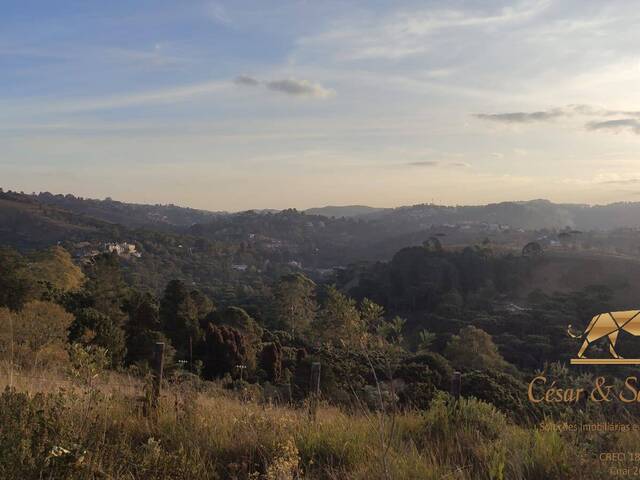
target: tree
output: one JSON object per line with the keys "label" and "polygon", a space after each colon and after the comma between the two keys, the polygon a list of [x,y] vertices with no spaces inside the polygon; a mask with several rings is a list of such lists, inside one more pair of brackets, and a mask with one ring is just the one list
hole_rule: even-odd
{"label": "tree", "polygon": [[69,328],[73,320],[73,316],[58,305],[53,303],[41,301],[33,301],[26,304],[22,310],[14,314],[14,329],[16,337],[21,341],[29,345],[30,349],[35,352],[52,343],[65,343],[67,338]]}
{"label": "tree", "polygon": [[127,299],[130,294],[130,290],[124,279],[117,255],[113,254],[103,254],[94,258],[93,263],[87,268],[87,281],[85,285],[84,292],[90,301],[90,307],[110,317],[114,323],[120,326],[124,325],[126,319],[126,315],[122,308]]}
{"label": "tree", "polygon": [[126,343],[124,330],[107,315],[93,308],[85,308],[76,313],[76,317],[70,328],[69,335],[69,339],[73,342],[77,342],[87,345],[95,345],[106,349],[110,362],[112,366],[118,366],[122,364],[126,354]]}
{"label": "tree", "polygon": [[160,330],[161,326],[159,315],[159,306],[155,297],[151,294],[147,292],[145,293],[135,292],[124,305],[129,317],[127,323],[127,331],[146,330]]}
{"label": "tree", "polygon": [[127,349],[126,362],[129,364],[140,362],[148,362],[152,361],[154,353],[155,343],[160,342],[165,343],[165,363],[168,356],[171,346],[170,342],[161,331],[159,315],[159,308],[156,299],[149,293],[142,294],[137,292],[127,302],[126,307],[129,317],[125,330],[126,334],[126,345]]}
{"label": "tree", "polygon": [[194,345],[200,341],[203,333],[200,326],[198,306],[194,300],[192,294],[180,280],[172,280],[168,284],[164,292],[160,305],[159,314],[163,332],[167,335],[178,354],[182,358],[188,358],[190,345]]}
{"label": "tree", "polygon": [[471,370],[481,370],[485,369],[494,370],[503,370],[509,365],[504,360],[500,354],[490,335],[484,331],[473,326],[469,325],[461,329],[458,335],[453,335],[445,350],[445,355],[456,368]]}
{"label": "tree", "polygon": [[432,252],[442,252],[443,249],[440,241],[437,237],[433,236],[430,237],[430,238],[423,242],[423,246],[427,251]]}
{"label": "tree", "polygon": [[202,351],[203,367],[203,374],[205,378],[211,379],[223,376],[224,374],[232,372],[237,365],[246,365],[247,361],[247,345],[246,340],[240,331],[230,326],[209,324],[206,329],[205,334]]}
{"label": "tree", "polygon": [[65,249],[59,246],[55,246],[43,252],[39,252],[33,256],[33,260],[28,267],[31,274],[38,282],[49,286],[56,290],[63,292],[78,290],[82,285],[84,281],[84,275],[81,269],[73,263],[71,256]]}
{"label": "tree", "polygon": [[315,298],[315,283],[302,274],[297,273],[283,276],[274,288],[274,297],[275,315],[281,325],[294,335],[305,332],[313,321],[315,317],[317,309],[317,304]]}
{"label": "tree", "polygon": [[283,355],[282,348],[277,341],[265,344],[260,355],[260,366],[267,374],[270,380],[277,383],[281,380]]}
{"label": "tree", "polygon": [[194,303],[197,310],[197,315],[199,320],[203,320],[210,313],[215,310],[215,305],[208,297],[198,290],[192,290],[190,293],[191,298]]}
{"label": "tree", "polygon": [[318,338],[323,342],[339,343],[343,342],[349,345],[355,345],[359,343],[364,339],[366,332],[365,327],[355,301],[338,291],[335,286],[329,286],[326,290],[326,298],[319,312],[318,317],[314,325],[314,329]]}
{"label": "tree", "polygon": [[262,328],[257,323],[245,310],[239,307],[232,306],[226,308],[221,311],[217,312],[213,315],[214,323],[221,325],[228,325],[240,331],[247,339],[247,341],[253,344],[257,343],[261,340],[263,332]]}
{"label": "tree", "polygon": [[8,248],[0,247],[0,307],[6,307],[12,310],[19,310],[32,295],[32,280],[27,274],[25,259],[15,250]]}
{"label": "tree", "polygon": [[414,310],[427,308],[431,309],[437,302],[442,293],[457,287],[459,283],[458,272],[454,265],[449,261],[448,256],[444,252],[438,253],[429,251],[422,247],[409,247],[401,250],[395,254],[391,262],[389,274],[391,283],[390,294],[398,300],[398,307]]}
{"label": "tree", "polygon": [[378,330],[379,334],[389,343],[398,345],[402,343],[403,337],[402,333],[407,320],[396,315],[392,320],[383,324]]}
{"label": "tree", "polygon": [[367,331],[371,334],[377,334],[384,323],[384,308],[367,298],[364,298],[361,303],[360,310],[361,319]]}
{"label": "tree", "polygon": [[245,310],[239,307],[232,306],[213,313],[207,318],[216,325],[232,327],[241,333],[245,342],[246,356],[246,362],[248,367],[252,369],[255,367],[256,359],[263,333],[263,329],[258,324]]}
{"label": "tree", "polygon": [[522,252],[522,257],[537,257],[543,254],[543,250],[539,243],[535,242],[529,242],[523,247]]}
{"label": "tree", "polygon": [[419,332],[418,352],[423,352],[428,351],[435,340],[436,340],[437,336],[435,333],[431,332],[426,329],[424,329]]}
{"label": "tree", "polygon": [[0,357],[19,363],[33,366],[41,360],[44,352],[48,352],[47,358],[62,362],[67,356],[65,350],[67,340],[68,330],[74,317],[57,304],[43,301],[32,301],[25,304],[22,310],[18,312],[12,312],[5,308],[0,308]]}

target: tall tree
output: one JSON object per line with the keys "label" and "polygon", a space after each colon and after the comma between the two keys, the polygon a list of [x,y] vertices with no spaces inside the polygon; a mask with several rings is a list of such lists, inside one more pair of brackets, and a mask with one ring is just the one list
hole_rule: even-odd
{"label": "tall tree", "polygon": [[169,355],[169,353],[173,350],[170,342],[161,331],[161,325],[159,315],[159,306],[155,297],[149,293],[144,293],[136,292],[131,297],[125,306],[129,316],[125,331],[126,333],[126,344],[127,348],[126,363],[129,364],[141,362],[151,362],[153,358],[155,343],[160,342],[165,343],[165,360]]}
{"label": "tall tree", "polygon": [[113,322],[119,326],[123,326],[127,318],[125,313],[123,307],[127,299],[130,294],[130,290],[124,279],[121,267],[117,255],[113,254],[103,254],[96,257],[93,262],[87,269],[87,281],[84,289],[85,293],[90,299],[90,307],[110,317]]}
{"label": "tall tree", "polygon": [[274,288],[274,298],[275,316],[280,324],[293,335],[302,334],[309,328],[315,317],[317,309],[317,305],[315,297],[315,283],[304,275],[296,273],[283,276]]}
{"label": "tall tree", "polygon": [[12,310],[19,310],[32,295],[32,279],[28,276],[24,257],[14,250],[9,248],[0,247],[0,307],[6,307]]}
{"label": "tall tree", "polygon": [[354,345],[363,340],[366,333],[366,327],[358,310],[355,301],[342,293],[334,286],[329,286],[326,290],[326,298],[318,314],[318,318],[314,324],[314,330],[318,338],[322,341],[337,344],[343,342],[349,345]]}
{"label": "tall tree", "polygon": [[232,372],[237,365],[246,365],[248,361],[248,354],[246,340],[240,331],[230,326],[209,324],[206,330],[203,345],[203,350],[202,354],[204,366],[203,375],[207,378],[211,379]]}
{"label": "tall tree", "polygon": [[263,329],[258,324],[243,308],[232,306],[213,313],[208,318],[213,324],[223,326],[228,326],[233,328],[241,333],[244,339],[246,346],[246,354],[248,366],[251,368],[255,367],[256,358],[260,345],[263,333]]}
{"label": "tall tree", "polygon": [[54,289],[62,292],[78,290],[82,285],[84,281],[84,275],[81,269],[73,263],[71,256],[65,249],[59,246],[55,246],[45,251],[36,253],[32,258],[29,267],[30,272],[37,281],[50,286]]}
{"label": "tall tree", "polygon": [[164,332],[169,338],[172,344],[176,349],[178,356],[182,358],[188,358],[191,345],[195,344],[201,340],[203,332],[200,326],[198,306],[194,300],[190,292],[182,281],[178,280],[173,280],[168,283],[161,300],[159,313],[161,325]]}

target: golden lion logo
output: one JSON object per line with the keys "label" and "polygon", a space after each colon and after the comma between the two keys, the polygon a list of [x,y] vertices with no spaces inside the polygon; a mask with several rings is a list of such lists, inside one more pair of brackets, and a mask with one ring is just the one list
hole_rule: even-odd
{"label": "golden lion logo", "polygon": [[[640,364],[640,359],[624,359],[616,352],[615,347],[619,332],[624,331],[635,336],[640,336],[640,310],[627,311],[611,312],[599,314],[593,317],[589,324],[582,335],[577,335],[571,332],[572,327],[570,324],[567,331],[570,336],[574,338],[584,338],[584,341],[577,355],[578,358],[570,360],[572,364],[610,364],[614,363],[635,364]],[[590,345],[596,341],[608,336],[609,346],[609,350],[613,358],[611,359],[586,359],[584,356],[585,352]]]}

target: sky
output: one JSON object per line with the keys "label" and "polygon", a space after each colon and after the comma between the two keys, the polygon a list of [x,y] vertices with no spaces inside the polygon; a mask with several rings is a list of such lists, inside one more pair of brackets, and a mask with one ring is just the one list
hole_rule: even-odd
{"label": "sky", "polygon": [[342,1],[235,0],[231,1],[163,0],[2,0],[0,8],[0,188],[29,192],[46,191],[146,203],[171,203],[205,209],[234,211],[255,208],[297,208],[357,204],[385,207],[431,202],[451,205],[545,198],[556,202],[599,203],[640,200],[640,9],[636,2],[587,0],[492,1]]}

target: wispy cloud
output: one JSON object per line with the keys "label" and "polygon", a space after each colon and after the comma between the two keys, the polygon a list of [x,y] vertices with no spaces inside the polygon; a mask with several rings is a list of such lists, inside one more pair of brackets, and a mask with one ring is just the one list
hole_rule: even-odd
{"label": "wispy cloud", "polygon": [[[507,124],[524,124],[538,122],[550,122],[561,118],[578,117],[600,117],[600,120],[589,121],[583,125],[589,131],[607,130],[616,132],[629,131],[640,135],[640,111],[630,110],[609,109],[587,105],[568,105],[568,106],[539,111],[529,112],[483,113],[474,114],[473,117],[483,120]],[[605,119],[617,116],[625,117],[611,120]]]}
{"label": "wispy cloud", "polygon": [[414,167],[432,168],[437,167],[467,168],[471,166],[465,162],[454,161],[456,162],[446,162],[434,160],[427,160],[425,161],[416,161],[408,162],[404,164],[405,166]]}
{"label": "wispy cloud", "polygon": [[636,178],[632,178],[628,179],[623,179],[609,180],[600,182],[601,184],[612,185],[633,185],[640,184],[640,179]]}
{"label": "wispy cloud", "polygon": [[280,80],[262,81],[247,75],[239,75],[234,79],[234,83],[240,86],[257,87],[263,85],[266,89],[293,96],[303,96],[321,98],[326,98],[334,95],[335,91],[325,87],[317,83],[302,79],[303,80],[289,78]]}
{"label": "wispy cloud", "polygon": [[483,113],[478,113],[473,115],[475,118],[504,123],[526,123],[550,121],[562,117],[585,116],[598,116],[602,117],[621,116],[640,117],[640,111],[608,109],[589,105],[579,104],[574,104],[545,110],[529,112]]}
{"label": "wispy cloud", "polygon": [[337,58],[345,60],[356,60],[377,59],[396,60],[427,52],[430,48],[428,38],[446,30],[468,28],[484,28],[521,22],[531,19],[545,10],[550,2],[546,0],[539,1],[526,1],[516,5],[485,13],[443,8],[439,9],[429,8],[397,11],[390,15],[370,17],[363,20],[338,22],[333,28],[322,33],[301,38],[298,42],[299,47],[325,50],[333,52]]}
{"label": "wispy cloud", "polygon": [[407,166],[418,167],[436,167],[440,165],[440,162],[436,161],[416,161],[414,162],[410,162],[406,163]]}
{"label": "wispy cloud", "polygon": [[552,109],[554,110],[530,112],[513,112],[493,114],[488,114],[484,113],[474,114],[475,117],[482,120],[486,120],[509,124],[528,123],[552,120],[566,115],[566,113],[560,109]]}
{"label": "wispy cloud", "polygon": [[636,134],[640,134],[640,120],[635,118],[627,118],[623,119],[612,120],[596,122],[589,122],[586,126],[588,130],[609,130],[617,132],[624,131],[630,131]]}
{"label": "wispy cloud", "polygon": [[333,95],[335,92],[322,86],[322,85],[305,80],[287,79],[271,81],[266,83],[267,88],[271,90],[290,95],[299,96],[308,96],[321,98],[325,98]]}
{"label": "wispy cloud", "polygon": [[191,62],[192,60],[182,55],[173,55],[166,52],[166,46],[160,43],[155,43],[151,49],[108,48],[103,51],[98,50],[93,52],[90,51],[77,53],[77,59],[87,55],[102,55],[112,60],[120,63],[141,64],[156,67],[168,67]]}
{"label": "wispy cloud", "polygon": [[[46,98],[41,98],[29,105],[21,104],[18,113],[27,115],[35,113],[40,115],[46,113],[76,113],[113,110],[123,109],[133,107],[170,104],[188,101],[197,98],[217,94],[229,88],[228,82],[222,81],[213,81],[154,90],[131,92],[112,95],[89,97],[72,97],[61,100],[53,100]],[[10,103],[6,102],[4,106],[6,112],[11,109]]]}
{"label": "wispy cloud", "polygon": [[234,83],[238,85],[249,86],[256,86],[260,85],[260,81],[250,76],[246,75],[239,75],[234,79]]}

